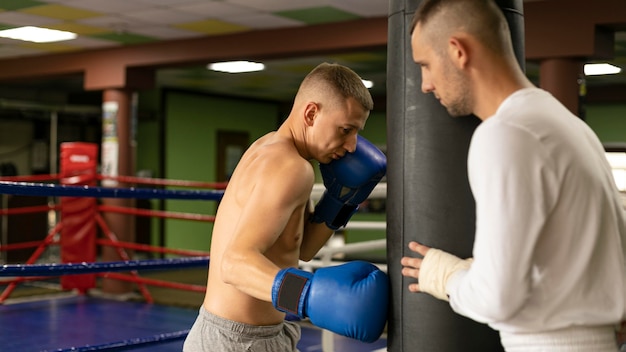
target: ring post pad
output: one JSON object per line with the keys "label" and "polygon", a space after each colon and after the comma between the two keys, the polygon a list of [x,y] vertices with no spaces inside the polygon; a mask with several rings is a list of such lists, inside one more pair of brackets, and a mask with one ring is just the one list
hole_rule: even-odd
{"label": "ring post pad", "polygon": [[311,283],[312,273],[293,268],[288,268],[280,271],[276,277],[273,285],[272,294],[272,300],[276,308],[281,311],[291,313],[297,315],[302,318],[306,318],[305,306],[307,294]]}

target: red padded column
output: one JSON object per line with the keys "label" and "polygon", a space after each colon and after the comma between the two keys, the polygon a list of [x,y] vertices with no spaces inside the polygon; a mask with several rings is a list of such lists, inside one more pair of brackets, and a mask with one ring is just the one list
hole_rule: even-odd
{"label": "red padded column", "polygon": [[[61,259],[63,263],[96,262],[96,225],[95,221],[96,207],[96,199],[81,197],[61,197],[61,215],[62,227],[60,240],[61,250]],[[61,143],[60,164],[61,184],[70,185],[82,185],[95,186],[98,155],[98,148],[95,143]],[[69,275],[61,278],[61,284],[64,289],[77,289],[84,294],[88,289],[95,287],[95,274],[85,274],[83,275]]]}

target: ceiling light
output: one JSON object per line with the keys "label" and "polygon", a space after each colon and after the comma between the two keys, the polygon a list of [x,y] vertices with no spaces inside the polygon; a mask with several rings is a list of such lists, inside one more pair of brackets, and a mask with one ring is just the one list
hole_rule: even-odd
{"label": "ceiling light", "polygon": [[264,69],[264,64],[260,63],[245,61],[233,61],[229,62],[221,62],[209,64],[208,67],[211,70],[230,73],[239,73],[260,71]]}
{"label": "ceiling light", "polygon": [[621,68],[607,63],[601,63],[597,64],[584,64],[584,72],[586,76],[595,75],[599,75],[616,74],[621,72]]}
{"label": "ceiling light", "polygon": [[2,37],[32,42],[41,43],[53,42],[71,40],[76,38],[77,34],[70,32],[30,26],[26,26],[24,27],[14,28],[0,31],[0,37]]}
{"label": "ceiling light", "polygon": [[373,87],[374,85],[374,83],[372,81],[368,80],[362,80],[363,83],[365,87],[369,89]]}

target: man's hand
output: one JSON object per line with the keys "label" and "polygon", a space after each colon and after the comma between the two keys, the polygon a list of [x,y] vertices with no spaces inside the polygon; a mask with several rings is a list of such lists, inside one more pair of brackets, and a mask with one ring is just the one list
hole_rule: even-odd
{"label": "man's hand", "polygon": [[457,272],[463,270],[467,270],[471,267],[472,258],[464,260],[441,250],[428,247],[416,242],[409,242],[409,249],[423,256],[423,259],[408,257],[402,257],[401,264],[403,265],[402,274],[409,277],[416,278],[419,282],[408,285],[411,292],[424,292],[430,294],[436,298],[448,301],[449,299],[446,288],[448,280]]}
{"label": "man's hand", "polygon": [[[410,277],[419,280],[420,269],[423,259],[419,258],[411,257],[404,257],[401,259],[402,271],[402,275],[406,277]],[[431,248],[414,241],[413,241],[408,244],[409,249],[419,254],[424,257]],[[409,291],[414,292],[420,292],[420,288],[419,283],[413,283],[408,285]]]}

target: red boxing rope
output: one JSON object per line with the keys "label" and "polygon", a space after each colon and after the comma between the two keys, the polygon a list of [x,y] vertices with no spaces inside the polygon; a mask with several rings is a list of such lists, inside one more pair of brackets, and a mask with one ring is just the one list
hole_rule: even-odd
{"label": "red boxing rope", "polygon": [[10,176],[4,176],[0,177],[0,181],[23,182],[32,182],[53,181],[57,181],[61,179],[61,176],[58,174],[49,174],[47,175],[32,175]]}
{"label": "red boxing rope", "polygon": [[175,180],[153,178],[149,178],[128,176],[119,176],[97,175],[98,180],[114,180],[123,183],[138,184],[151,185],[172,186],[202,188],[221,190],[226,189],[227,182],[220,182],[214,183],[197,181]]}
{"label": "red boxing rope", "polygon": [[[43,245],[47,245],[46,241],[28,241],[30,242],[13,243],[15,244],[0,245],[0,251],[7,251],[25,249],[30,248],[34,248]],[[49,244],[58,244],[56,243],[58,242],[54,241]]]}
{"label": "red boxing rope", "polygon": [[198,214],[192,214],[176,212],[141,209],[118,206],[100,205],[97,210],[104,212],[112,212],[117,213],[152,217],[174,219],[188,220],[208,222],[215,222],[215,216],[206,215]]}
{"label": "red boxing rope", "polygon": [[104,246],[118,247],[122,248],[131,249],[142,251],[159,253],[164,254],[174,254],[186,256],[207,256],[210,254],[208,252],[177,249],[167,248],[135,243],[108,240],[104,239],[99,239],[101,240],[97,240],[97,244]]}
{"label": "red boxing rope", "polygon": [[98,276],[140,284],[144,284],[154,286],[166,288],[185,290],[189,291],[202,293],[206,292],[206,286],[197,285],[172,282],[161,280],[152,279],[141,277],[137,277],[116,273],[103,273],[98,275]]}
{"label": "red boxing rope", "polygon": [[0,209],[0,215],[12,215],[32,213],[43,212],[47,212],[51,210],[57,210],[61,209],[59,205],[42,205],[40,206],[34,206],[14,208]]}
{"label": "red boxing rope", "polygon": [[42,276],[34,276],[32,277],[20,277],[12,279],[4,280],[0,280],[0,285],[14,284],[32,281],[40,281],[48,279],[50,279],[50,277]]}

